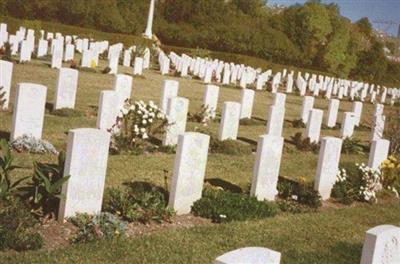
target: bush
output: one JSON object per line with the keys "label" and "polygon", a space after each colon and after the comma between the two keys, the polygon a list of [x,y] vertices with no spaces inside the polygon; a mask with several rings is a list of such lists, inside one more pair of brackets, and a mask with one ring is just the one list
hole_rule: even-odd
{"label": "bush", "polygon": [[116,214],[124,220],[131,222],[135,222],[148,223],[152,221],[160,222],[165,221],[170,222],[174,213],[172,209],[167,207],[168,203],[164,194],[155,188],[148,190],[141,188],[128,193],[115,188],[107,188],[104,203],[104,210],[113,214]]}
{"label": "bush", "polygon": [[295,128],[306,128],[306,126],[303,121],[302,119],[297,119],[292,121],[292,126]]}
{"label": "bush", "polygon": [[308,138],[303,138],[301,132],[299,132],[290,138],[298,150],[305,151],[311,151],[315,153],[318,152],[319,148],[319,144],[318,143],[310,142],[310,139]]}
{"label": "bush", "polygon": [[337,177],[336,182],[332,190],[332,197],[336,198],[340,202],[346,204],[350,204],[356,201],[373,203],[378,201],[377,196],[381,193],[387,190],[398,194],[396,189],[392,190],[392,186],[385,185],[384,177],[379,169],[373,169],[368,167],[363,164],[345,164],[339,171]]}
{"label": "bush", "polygon": [[30,214],[30,209],[20,201],[15,199],[0,199],[0,250],[12,249],[17,251],[32,250],[40,249],[43,244],[43,240],[41,236],[34,228],[38,221]]}
{"label": "bush", "polygon": [[243,221],[253,219],[260,219],[275,216],[278,212],[278,207],[273,202],[259,201],[254,197],[249,196],[246,194],[233,193],[228,191],[215,190],[208,188],[204,189],[202,198],[194,203],[192,207],[192,213],[196,216],[212,219],[212,221],[217,223],[235,221]]}
{"label": "bush", "polygon": [[52,110],[51,113],[53,115],[64,117],[78,117],[82,116],[82,113],[78,110],[70,108],[62,108],[60,109]]}
{"label": "bush", "polygon": [[26,135],[22,135],[24,136],[18,138],[11,143],[11,145],[15,150],[19,152],[23,152],[25,151],[30,153],[39,154],[49,154],[58,155],[58,151],[55,148],[50,142],[30,136]]}
{"label": "bush", "polygon": [[278,196],[282,199],[288,201],[294,201],[301,204],[305,205],[313,209],[317,209],[322,205],[321,198],[318,192],[314,190],[313,183],[306,183],[302,176],[299,181],[294,181],[283,178],[279,179],[277,188],[278,190]]}
{"label": "bush", "polygon": [[112,214],[108,213],[100,213],[99,215],[91,216],[87,214],[78,214],[74,217],[70,218],[69,221],[75,225],[78,229],[78,233],[72,238],[72,242],[77,243],[82,243],[89,242],[102,239],[111,239],[126,235],[125,234],[126,228],[126,223],[120,220]]}
{"label": "bush", "polygon": [[116,123],[111,130],[112,134],[112,141],[111,148],[117,153],[122,151],[135,152],[144,152],[148,149],[154,149],[154,140],[157,135],[163,135],[168,126],[168,121],[165,115],[152,100],[147,104],[142,101],[138,101],[134,103],[126,102],[124,108],[121,112],[121,114],[117,119]]}

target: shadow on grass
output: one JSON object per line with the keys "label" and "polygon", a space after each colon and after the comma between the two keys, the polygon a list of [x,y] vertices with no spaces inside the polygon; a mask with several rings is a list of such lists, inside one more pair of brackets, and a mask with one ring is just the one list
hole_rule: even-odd
{"label": "shadow on grass", "polygon": [[257,141],[247,138],[243,137],[238,137],[237,140],[239,140],[249,144],[253,146],[257,146]]}
{"label": "shadow on grass", "polygon": [[9,141],[10,137],[10,132],[2,131],[0,131],[0,139],[4,139],[8,141]]}
{"label": "shadow on grass", "polygon": [[243,192],[242,188],[236,185],[226,181],[219,178],[212,178],[210,179],[206,179],[205,182],[215,187],[220,187],[231,192],[236,193],[241,193]]}
{"label": "shadow on grass", "polygon": [[49,111],[49,112],[53,111],[54,107],[54,104],[50,102],[46,102],[45,107],[45,109]]}

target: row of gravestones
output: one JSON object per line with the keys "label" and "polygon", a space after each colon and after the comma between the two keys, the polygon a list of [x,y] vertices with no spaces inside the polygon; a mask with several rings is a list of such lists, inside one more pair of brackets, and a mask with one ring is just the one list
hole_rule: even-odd
{"label": "row of gravestones", "polygon": [[[366,234],[363,246],[360,264],[393,264],[400,263],[400,228],[392,225],[382,225],[373,228],[367,231]],[[214,262],[214,264],[279,264],[281,259],[281,253],[267,248],[255,247],[248,247],[235,250],[218,257]]]}
{"label": "row of gravestones", "polygon": [[[207,158],[209,140],[208,136],[195,133],[184,134],[186,125],[189,100],[184,98],[177,97],[179,82],[166,80],[164,85],[161,100],[162,110],[166,111],[173,124],[167,132],[163,144],[172,145],[178,144],[177,159],[175,166],[174,180],[171,191],[171,206],[179,213],[188,213],[193,202],[201,197],[202,188]],[[277,123],[271,124],[274,120],[270,119],[266,134],[260,137],[257,149],[257,157],[253,175],[252,194],[261,200],[274,200],[275,198],[284,139],[278,131],[282,131],[282,121],[279,128],[274,127]],[[17,89],[13,117],[11,140],[27,134],[41,139],[47,88],[41,85],[25,83],[19,83]],[[329,199],[331,189],[335,181],[340,157],[342,140],[338,138],[323,137],[315,182],[315,189],[319,191],[323,199]],[[115,80],[114,91],[103,91],[100,97],[98,121],[98,128],[105,130],[113,123],[126,98],[130,98],[132,86],[132,77],[125,75],[117,75]],[[254,90],[244,89],[241,103],[225,101],[220,125],[219,140],[236,139],[241,113],[251,113]],[[370,167],[376,168],[387,156],[389,145],[388,140],[378,139],[372,142],[369,163]],[[68,92],[73,94],[73,104],[75,99],[77,80],[71,86],[65,86],[68,82],[63,82],[63,69],[61,69],[58,83],[63,85],[57,87],[56,100],[67,98],[58,95],[63,93],[60,89],[72,89]],[[218,93],[216,86],[207,86],[204,101],[216,104]],[[284,113],[284,101],[285,95],[277,93],[272,107],[277,109],[277,113]],[[312,127],[313,121],[313,110],[311,110],[307,130],[320,132]],[[95,161],[107,160],[100,155]],[[86,154],[80,152],[74,155],[82,156]],[[191,191],[187,192],[187,186],[191,186]],[[107,140],[101,138],[99,133],[100,142]],[[319,115],[318,120],[320,126],[321,117]],[[93,166],[85,166],[87,170]],[[105,174],[98,178],[104,179]],[[283,120],[283,114],[278,119]],[[105,154],[99,151],[98,155]],[[309,137],[315,137],[311,133]],[[107,164],[103,164],[104,169]],[[103,167],[95,165],[99,168]]]}
{"label": "row of gravestones", "polygon": [[168,74],[171,63],[183,78],[191,74],[200,78],[206,83],[211,83],[213,80],[224,85],[237,84],[238,80],[241,88],[246,88],[250,85],[255,85],[257,90],[262,90],[266,83],[271,79],[272,93],[276,93],[283,82],[282,78],[286,78],[286,93],[292,93],[295,85],[299,91],[301,96],[306,96],[307,90],[314,96],[318,96],[321,91],[325,92],[325,97],[329,99],[334,95],[339,99],[343,99],[343,97],[349,97],[352,101],[358,96],[362,102],[365,100],[368,94],[370,94],[370,101],[375,104],[377,95],[381,94],[380,102],[384,104],[388,93],[391,97],[390,103],[393,105],[400,96],[400,89],[396,88],[389,88],[372,85],[365,83],[352,81],[325,76],[313,74],[305,73],[304,78],[299,71],[295,83],[294,80],[294,72],[287,73],[286,69],[277,73],[271,77],[273,71],[269,70],[263,73],[261,69],[254,69],[248,66],[225,62],[217,60],[211,60],[198,57],[192,58],[184,53],[180,56],[173,52],[167,56],[164,52],[160,51],[158,59],[160,66],[160,70],[162,74]]}
{"label": "row of gravestones", "polygon": [[[118,43],[110,46],[108,41],[91,41],[87,38],[81,39],[76,36],[64,36],[60,33],[55,34],[51,33],[47,33],[47,39],[45,39],[43,30],[41,30],[41,36],[37,44],[37,48],[35,49],[35,31],[31,29],[27,29],[20,27],[16,34],[12,35],[7,32],[7,25],[3,23],[0,26],[0,46],[3,46],[6,42],[10,43],[12,55],[19,55],[19,62],[21,63],[30,61],[35,50],[37,55],[38,59],[51,53],[51,68],[61,69],[63,60],[66,62],[74,60],[75,51],[82,53],[81,63],[81,67],[93,67],[98,65],[99,61],[99,55],[103,53],[107,50],[109,54],[107,58],[109,62],[108,66],[110,70],[110,74],[118,74],[118,67],[123,48],[123,43]],[[133,75],[142,75],[144,69],[148,69],[150,65],[150,50],[146,48],[142,57],[137,56],[134,60]],[[136,46],[131,46],[123,52],[123,66],[131,67],[132,53],[136,51]]]}

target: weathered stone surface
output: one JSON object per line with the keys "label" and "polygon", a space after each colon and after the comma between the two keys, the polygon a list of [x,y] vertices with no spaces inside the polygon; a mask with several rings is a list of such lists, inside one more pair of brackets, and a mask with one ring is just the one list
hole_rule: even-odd
{"label": "weathered stone surface", "polygon": [[25,135],[29,135],[39,139],[41,138],[42,134],[46,100],[47,87],[41,85],[29,83],[18,83],[17,88],[16,97],[14,106],[12,126],[11,134],[10,139],[12,141],[19,137]]}
{"label": "weathered stone surface", "polygon": [[267,248],[257,247],[248,247],[239,249],[226,253],[215,260],[213,264],[279,264],[281,257],[281,253],[272,250]]}
{"label": "weathered stone surface", "polygon": [[326,200],[330,198],[332,187],[334,186],[339,168],[339,164],[341,152],[342,144],[342,139],[331,137],[323,137],[322,140],[319,156],[318,164],[315,179],[314,189],[319,192],[323,200]]}
{"label": "weathered stone surface", "polygon": [[164,139],[163,144],[171,146],[178,144],[178,136],[186,131],[187,116],[189,108],[189,100],[185,98],[179,97],[173,97],[168,100],[168,105],[166,114],[167,114],[169,124]]}
{"label": "weathered stone surface", "polygon": [[174,171],[172,180],[169,201],[169,206],[175,210],[178,215],[190,213],[191,207],[195,201],[201,198],[206,167],[210,137],[207,135],[191,132],[179,135],[177,153],[175,159]]}
{"label": "weathered stone surface", "polygon": [[251,189],[251,194],[257,197],[257,199],[261,201],[266,200],[273,201],[278,193],[277,188],[281,159],[284,141],[284,138],[280,136],[268,135],[264,135],[259,138],[257,148],[256,160],[253,172],[253,177]]}
{"label": "weathered stone surface", "polygon": [[64,172],[64,176],[70,176],[69,180],[62,186],[62,194],[64,197],[60,203],[58,219],[62,222],[65,218],[74,216],[79,213],[97,214],[101,212],[108,156],[110,139],[110,133],[102,130],[87,128],[70,130],[68,136],[68,142]]}
{"label": "weathered stone surface", "polygon": [[74,69],[66,68],[61,68],[59,71],[54,102],[53,109],[69,108],[73,109],[75,106],[76,95],[78,84],[78,71]]}
{"label": "weathered stone surface", "polygon": [[240,115],[241,107],[240,103],[234,102],[225,102],[223,108],[221,121],[219,130],[219,134],[218,139],[222,141],[227,139],[236,140],[238,132]]}
{"label": "weathered stone surface", "polygon": [[400,228],[392,225],[380,225],[368,230],[366,234],[363,247],[361,260],[360,264],[391,264],[400,263]]}

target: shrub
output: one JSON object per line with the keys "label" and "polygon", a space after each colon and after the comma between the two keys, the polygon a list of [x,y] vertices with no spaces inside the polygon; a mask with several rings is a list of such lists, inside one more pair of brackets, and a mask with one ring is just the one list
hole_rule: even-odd
{"label": "shrub", "polygon": [[289,179],[281,178],[279,179],[277,188],[278,190],[278,196],[282,199],[288,201],[294,201],[301,204],[305,205],[313,209],[319,208],[322,205],[321,198],[317,190],[316,192],[313,187],[313,183],[305,182],[305,179],[301,176],[299,181],[287,180]]}
{"label": "shrub", "polygon": [[299,132],[292,136],[291,139],[293,143],[296,147],[299,150],[303,151],[307,151],[318,152],[319,148],[319,144],[318,143],[310,142],[310,139],[308,138],[303,138],[301,132]]}
{"label": "shrub", "polygon": [[78,229],[78,233],[72,238],[72,242],[77,243],[82,243],[89,242],[102,239],[111,239],[123,236],[125,235],[126,227],[126,223],[120,220],[115,216],[109,213],[100,213],[100,214],[93,216],[86,214],[78,214],[74,217],[70,218],[69,221],[75,225]]}
{"label": "shrub", "polygon": [[306,128],[306,126],[303,121],[302,119],[296,119],[292,121],[292,126],[295,128]]}
{"label": "shrub", "polygon": [[117,215],[123,219],[130,222],[135,222],[148,223],[152,221],[160,222],[165,221],[170,222],[172,217],[174,214],[173,210],[167,207],[167,200],[164,194],[155,188],[149,189],[151,190],[139,189],[128,193],[115,188],[107,188],[104,203],[104,210]]}
{"label": "shrub", "polygon": [[59,204],[59,200],[61,199],[61,191],[62,185],[69,179],[69,175],[64,177],[63,173],[65,160],[65,156],[64,152],[60,152],[58,160],[58,164],[47,164],[34,162],[34,170],[31,183],[19,189],[22,197],[26,199],[31,206],[33,212],[40,216],[50,216],[54,217]]}
{"label": "shrub", "polygon": [[382,183],[383,187],[395,193],[396,197],[399,197],[400,187],[400,158],[392,155],[393,156],[389,156],[386,160],[382,162],[381,166],[382,178]]}
{"label": "shrub", "polygon": [[332,191],[332,197],[336,198],[340,202],[347,204],[349,204],[355,201],[370,202],[370,203],[377,202],[378,198],[377,199],[378,194],[385,190],[391,191],[397,194],[397,190],[393,191],[392,187],[392,186],[384,186],[384,177],[379,169],[373,169],[368,167],[363,164],[347,164],[338,171],[336,182]]}
{"label": "shrub", "polygon": [[60,109],[52,110],[51,113],[53,115],[64,117],[78,117],[82,116],[82,113],[78,110],[70,108],[62,108]]}
{"label": "shrub", "polygon": [[148,145],[151,145],[151,140],[155,138],[156,135],[164,133],[167,128],[168,122],[167,118],[163,112],[151,100],[147,105],[142,101],[138,101],[133,104],[126,102],[126,103],[118,118],[116,123],[112,129],[112,148],[116,151],[126,150],[129,151],[148,148]]}
{"label": "shrub", "polygon": [[30,214],[30,209],[17,199],[0,199],[0,250],[12,249],[17,251],[32,250],[40,249],[43,244],[43,240],[41,236],[34,228],[38,221]]}
{"label": "shrub", "polygon": [[273,202],[259,201],[254,197],[249,196],[246,194],[233,193],[228,191],[215,190],[208,188],[204,189],[202,198],[194,203],[192,207],[192,213],[196,216],[212,219],[212,221],[217,223],[235,221],[243,221],[253,219],[260,219],[275,216],[278,212],[278,207]]}
{"label": "shrub", "polygon": [[207,126],[210,121],[212,120],[213,116],[215,113],[215,109],[212,108],[207,105],[202,105],[201,110],[198,112],[193,114],[189,113],[188,116],[188,120],[192,122],[202,123],[205,126]]}
{"label": "shrub", "polygon": [[11,143],[11,145],[15,150],[19,152],[23,152],[25,151],[30,153],[39,154],[51,154],[58,155],[58,151],[55,148],[50,142],[30,136],[26,135],[23,135],[23,136],[16,139]]}
{"label": "shrub", "polygon": [[343,141],[342,145],[342,149],[341,152],[347,154],[364,154],[364,150],[362,144],[361,146],[360,141],[361,140],[350,137],[346,137]]}

